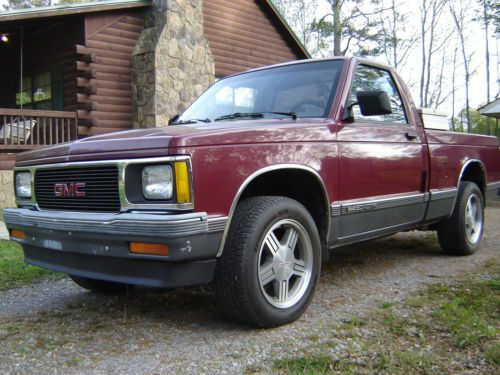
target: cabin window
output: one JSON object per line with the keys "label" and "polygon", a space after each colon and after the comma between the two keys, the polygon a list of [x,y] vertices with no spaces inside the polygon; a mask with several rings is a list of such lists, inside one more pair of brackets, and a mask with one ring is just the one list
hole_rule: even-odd
{"label": "cabin window", "polygon": [[52,87],[51,72],[47,71],[29,76],[23,78],[23,85],[22,92],[18,92],[16,95],[16,104],[18,107],[23,106],[23,108],[36,109],[52,109]]}

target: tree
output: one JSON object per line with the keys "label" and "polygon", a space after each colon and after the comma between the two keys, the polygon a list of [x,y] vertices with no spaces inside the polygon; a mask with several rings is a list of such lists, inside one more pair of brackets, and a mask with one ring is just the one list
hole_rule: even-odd
{"label": "tree", "polygon": [[443,30],[439,29],[441,18],[443,14],[443,10],[447,0],[422,0],[420,8],[420,33],[421,55],[420,101],[420,107],[428,107],[437,106],[430,96],[432,79],[434,76],[433,71],[433,60],[439,53],[443,53],[442,49],[447,38],[443,36]]}
{"label": "tree", "polygon": [[[376,42],[379,37],[379,32],[378,27],[379,21],[374,17],[385,10],[382,8],[376,8],[369,11],[362,10],[361,6],[367,3],[374,4],[379,2],[376,0],[369,1],[359,0],[325,0],[329,6],[330,12],[313,22],[312,29],[316,32],[317,40],[316,48],[319,53],[328,55],[341,56],[346,54],[354,44],[356,48],[355,54],[361,56],[375,56],[379,54],[380,50]],[[328,48],[330,41],[333,48]]]}
{"label": "tree", "polygon": [[[470,133],[477,134],[490,134],[490,131],[488,123],[488,117],[480,115],[478,110],[473,108],[464,108],[459,112],[458,116],[465,120],[465,124],[455,117],[453,120],[459,126],[456,126],[456,130],[462,132],[466,131]],[[493,134],[499,137],[498,130],[498,125],[496,125]],[[468,123],[465,116],[469,116]]]}
{"label": "tree", "polygon": [[[488,104],[491,99],[490,62],[490,48],[489,44],[490,32],[490,25],[495,18],[494,9],[494,5],[500,10],[500,6],[491,0],[477,0],[480,7],[480,9],[478,12],[476,20],[480,22],[484,28],[485,36],[485,63],[486,85],[486,89],[487,93],[486,100]],[[488,134],[490,127],[490,119],[488,116],[487,122]]]}
{"label": "tree", "polygon": [[318,5],[318,0],[273,0],[273,2],[277,8],[287,21],[305,46],[309,46],[312,41],[313,31],[311,27],[315,16]]}
{"label": "tree", "polygon": [[407,14],[403,13],[400,7],[396,7],[396,0],[389,0],[387,7],[382,0],[382,8],[386,8],[386,11],[380,13],[380,29],[381,29],[379,42],[380,42],[382,51],[388,63],[400,71],[402,67],[405,64],[413,49],[417,40],[416,36],[411,32],[407,33],[409,36],[404,35],[409,23],[409,18]]}
{"label": "tree", "polygon": [[8,0],[8,4],[4,5],[5,10],[23,9],[28,8],[41,7],[45,7],[54,5],[67,4],[78,3],[82,3],[94,1],[104,1],[102,0]]}
{"label": "tree", "polygon": [[462,0],[458,1],[450,1],[448,2],[450,10],[455,26],[456,31],[458,35],[460,48],[465,72],[464,78],[465,82],[465,98],[466,120],[468,132],[471,132],[470,107],[470,103],[469,90],[471,73],[470,70],[470,62],[473,54],[468,53],[465,36],[468,32],[466,28],[468,21],[466,17],[467,11],[471,6],[470,2]]}
{"label": "tree", "polygon": [[37,7],[49,6],[53,5],[53,1],[51,0],[9,0],[7,4],[5,5],[4,6],[5,10],[21,9]]}

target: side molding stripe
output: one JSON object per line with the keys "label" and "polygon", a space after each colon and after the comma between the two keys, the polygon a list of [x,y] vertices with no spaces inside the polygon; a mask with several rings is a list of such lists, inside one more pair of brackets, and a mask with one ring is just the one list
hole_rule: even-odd
{"label": "side molding stripe", "polygon": [[331,205],[331,217],[345,215],[375,210],[421,203],[427,201],[427,194],[412,194],[414,195],[392,198],[387,198],[368,200],[359,200],[361,201],[345,204]]}

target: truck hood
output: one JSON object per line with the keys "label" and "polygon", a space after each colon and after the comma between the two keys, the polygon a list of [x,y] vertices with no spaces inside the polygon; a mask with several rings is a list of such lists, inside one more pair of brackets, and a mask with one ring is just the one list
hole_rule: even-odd
{"label": "truck hood", "polygon": [[271,120],[218,122],[209,124],[201,123],[171,126],[162,128],[139,129],[94,136],[72,142],[19,154],[16,161],[18,166],[76,161],[163,156],[174,153],[176,148],[187,147],[212,146],[234,144],[240,144],[289,141],[290,137],[295,138],[294,133],[303,140],[304,134],[302,128],[306,126],[310,127],[312,123],[322,124],[325,119],[308,119],[304,121],[292,121],[288,119],[273,119]]}

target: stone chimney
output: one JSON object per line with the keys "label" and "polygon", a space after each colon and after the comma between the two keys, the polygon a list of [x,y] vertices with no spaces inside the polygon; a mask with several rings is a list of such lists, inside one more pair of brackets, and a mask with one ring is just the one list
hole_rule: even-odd
{"label": "stone chimney", "polygon": [[133,122],[134,128],[168,126],[168,119],[181,112],[214,82],[215,76],[214,60],[204,34],[202,4],[202,0],[153,0],[151,10],[146,14],[145,27],[140,36],[132,57],[132,68]]}

